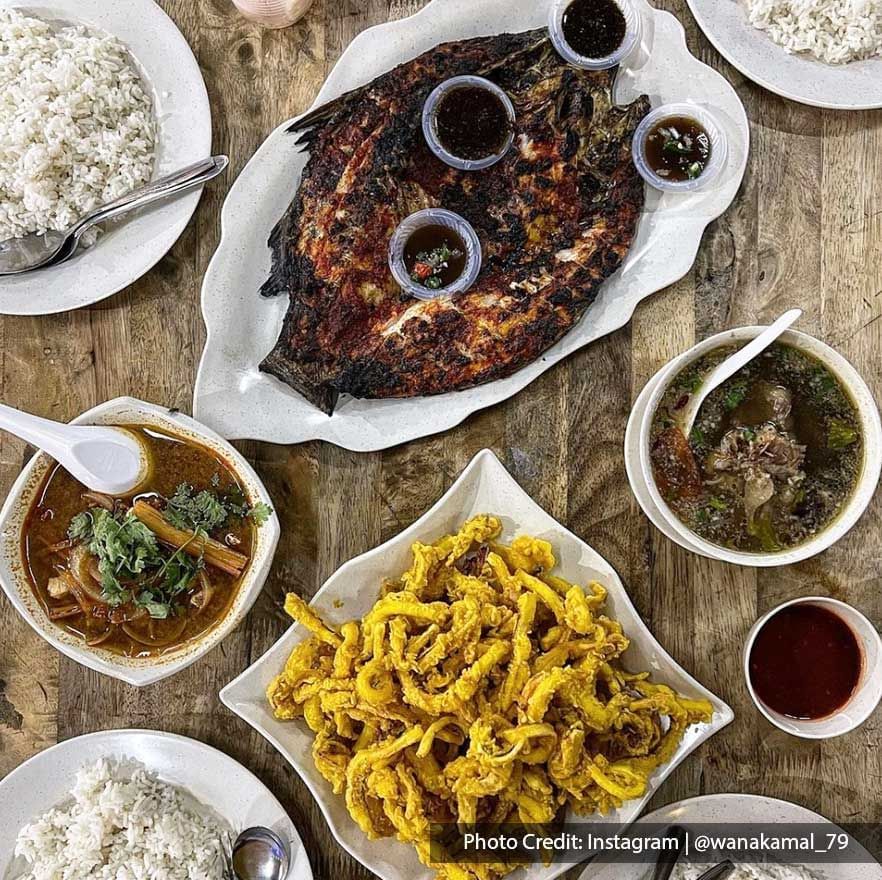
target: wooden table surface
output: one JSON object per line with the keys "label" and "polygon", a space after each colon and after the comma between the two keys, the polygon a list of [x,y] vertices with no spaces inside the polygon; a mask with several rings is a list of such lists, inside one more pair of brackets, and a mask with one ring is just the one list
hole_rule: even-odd
{"label": "wooden table surface", "polygon": [[[155,728],[195,737],[227,752],[257,774],[281,798],[305,841],[317,878],[348,880],[372,876],[336,845],[304,784],[264,740],[220,705],[216,692],[273,644],[288,625],[280,607],[286,590],[309,597],[338,565],[395,534],[428,509],[481,447],[492,447],[529,494],[615,566],[649,627],[684,667],[733,706],[738,719],[685,762],[657,794],[655,805],[707,792],[754,792],[792,800],[840,820],[882,821],[881,712],[848,737],[828,742],[799,741],[771,728],[749,701],[741,671],[741,647],[756,616],[783,600],[802,595],[827,594],[855,604],[878,625],[882,620],[882,507],[877,500],[850,535],[833,549],[803,564],[780,570],[743,569],[698,558],[676,547],[649,525],[629,490],[622,457],[623,434],[632,401],[655,370],[697,340],[728,327],[767,321],[793,306],[806,310],[800,327],[833,345],[856,366],[879,398],[882,382],[882,112],[845,114],[802,107],[765,92],[724,63],[702,35],[683,0],[664,0],[686,27],[690,49],[733,81],[748,110],[754,140],[744,187],[728,213],[709,228],[692,273],[641,305],[631,324],[552,368],[513,399],[476,415],[448,433],[377,454],[355,454],[318,442],[289,447],[252,443],[240,444],[268,486],[282,520],[283,535],[272,574],[248,621],[200,662],[168,681],[141,691],[98,675],[59,655],[24,623],[4,598],[0,607],[0,777],[36,752],[60,740],[105,728]],[[317,0],[307,19],[287,31],[266,32],[238,18],[228,0],[159,0],[191,43],[204,73],[214,111],[216,151],[230,154],[233,166],[219,182],[209,186],[193,221],[173,250],[136,285],[93,308],[51,317],[0,317],[0,400],[63,421],[108,398],[127,394],[188,411],[204,333],[199,306],[200,282],[219,237],[219,212],[225,192],[236,174],[273,127],[307,107],[340,54],[358,31],[415,12],[424,0]],[[7,490],[33,450],[0,433],[0,490]]]}

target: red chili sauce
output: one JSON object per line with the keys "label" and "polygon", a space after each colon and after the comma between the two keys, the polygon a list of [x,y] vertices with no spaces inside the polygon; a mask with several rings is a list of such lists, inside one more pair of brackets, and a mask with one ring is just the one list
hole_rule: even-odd
{"label": "red chili sauce", "polygon": [[853,631],[841,617],[825,607],[807,602],[788,606],[770,618],[761,629],[754,642],[749,659],[750,680],[759,699],[769,708],[783,715],[802,720],[817,720],[828,716],[840,709],[850,700],[860,680],[863,661],[861,648]]}

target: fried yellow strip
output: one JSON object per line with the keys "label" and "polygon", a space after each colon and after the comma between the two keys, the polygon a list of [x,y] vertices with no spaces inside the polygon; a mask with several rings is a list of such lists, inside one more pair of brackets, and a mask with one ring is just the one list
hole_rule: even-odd
{"label": "fried yellow strip", "polygon": [[329,629],[304,601],[296,593],[288,593],[284,605],[285,612],[293,619],[305,627],[320,640],[336,648],[342,644],[341,637]]}
{"label": "fried yellow strip", "polygon": [[522,570],[516,573],[515,578],[522,587],[536,594],[540,601],[547,606],[559,623],[565,623],[565,608],[564,603],[556,592],[540,579]]}
{"label": "fried yellow strip", "polygon": [[[342,794],[351,816],[368,837],[394,836],[415,846],[420,859],[429,863],[429,822],[551,823],[564,805],[581,814],[607,813],[647,791],[652,772],[673,757],[688,726],[711,720],[711,704],[682,697],[667,686],[648,681],[648,673],[626,671],[618,660],[629,644],[620,624],[602,613],[607,591],[600,585],[578,586],[550,572],[556,561],[550,543],[521,535],[510,546],[499,542],[500,524],[496,517],[478,516],[432,544],[414,544],[412,565],[403,575],[384,577],[375,606],[360,620],[343,624],[338,634],[293,593],[285,604],[290,614],[313,633],[293,649],[282,671],[268,686],[267,698],[277,719],[303,724],[314,733],[313,761],[337,794]],[[438,865],[438,880],[499,880],[516,866],[490,863],[478,865]]]}

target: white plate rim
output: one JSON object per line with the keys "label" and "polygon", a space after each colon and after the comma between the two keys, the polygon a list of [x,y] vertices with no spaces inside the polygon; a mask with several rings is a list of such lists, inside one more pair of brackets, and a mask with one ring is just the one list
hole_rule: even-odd
{"label": "white plate rim", "polygon": [[[250,160],[228,194],[221,215],[221,239],[205,275],[201,299],[206,338],[194,389],[194,414],[226,437],[290,444],[318,438],[355,452],[376,451],[448,430],[476,412],[503,401],[520,392],[547,369],[589,343],[628,324],[640,299],[619,304],[617,317],[600,319],[596,302],[581,321],[552,348],[512,376],[479,387],[438,396],[391,401],[369,401],[372,407],[418,401],[423,410],[441,411],[436,420],[411,418],[406,426],[390,433],[388,425],[376,426],[358,412],[350,416],[351,423],[341,427],[338,416],[319,420],[310,408],[305,418],[260,415],[261,403],[253,404],[255,382],[261,395],[271,382],[276,384],[272,399],[282,405],[295,393],[271,377],[233,362],[233,348],[224,329],[223,309],[231,298],[223,290],[230,263],[245,259],[238,212],[249,205],[249,178],[269,157],[292,120],[275,129]],[[657,30],[676,45],[681,68],[694,67],[705,79],[712,79],[737,109],[732,124],[744,148],[731,157],[725,185],[702,201],[700,210],[689,213],[677,202],[667,202],[680,223],[679,243],[683,261],[641,299],[680,280],[692,267],[706,227],[728,209],[738,192],[745,172],[750,146],[750,128],[742,102],[726,79],[689,53],[682,24],[671,14],[654,8],[645,0],[636,0],[651,17],[650,31]],[[360,33],[339,59],[313,106],[319,105],[337,93],[338,71],[368,51],[371,42],[423,25],[433,12],[448,14],[457,0],[434,0],[412,17],[379,25]],[[603,325],[593,328],[585,339],[579,338],[579,326],[592,321]],[[230,396],[237,396],[239,412],[230,411]],[[627,263],[613,279],[630,270]]]}
{"label": "white plate rim", "polygon": [[[714,718],[680,745],[674,759],[653,773],[648,791],[623,813],[617,812],[602,820],[631,824],[673,771],[699,746],[734,720],[734,712],[724,701],[699,682],[674,659],[657,640],[639,615],[617,573],[601,555],[547,513],[522,489],[491,450],[485,449],[476,455],[450,488],[416,521],[386,542],[346,562],[329,577],[310,602],[330,621],[345,618],[347,613],[336,606],[337,584],[350,583],[357,589],[359,568],[419,539],[432,540],[438,530],[432,523],[446,516],[447,508],[457,504],[459,495],[473,495],[483,480],[498,482],[511,494],[523,516],[525,511],[548,529],[556,530],[556,557],[561,567],[564,554],[563,542],[580,551],[579,564],[593,566],[608,589],[618,619],[630,618],[626,630],[632,645],[650,653],[656,666],[660,660],[669,665],[669,673],[680,677],[679,686],[688,686],[693,693],[710,700],[714,707]],[[411,880],[398,866],[370,861],[347,840],[349,828],[344,833],[332,813],[335,803],[333,794],[327,798],[311,762],[311,755],[296,753],[261,722],[251,707],[266,708],[263,689],[248,690],[252,680],[258,684],[266,667],[279,672],[292,647],[309,634],[304,628],[295,624],[288,629],[271,648],[220,691],[221,702],[261,734],[293,767],[313,795],[336,841],[353,857],[384,880]],[[538,868],[511,875],[519,880],[553,880],[574,866],[556,865],[546,869]],[[460,522],[480,511],[459,507],[453,519]],[[508,510],[504,518],[516,518],[519,510]],[[343,819],[347,826],[355,826],[347,814]],[[517,531],[526,528],[519,521]],[[421,874],[412,880],[424,880]]]}
{"label": "white plate rim", "polygon": [[[799,103],[824,109],[852,111],[864,111],[882,108],[882,86],[880,86],[878,98],[864,101],[851,101],[820,98],[809,95],[799,89],[799,83],[806,81],[799,75],[801,68],[796,65],[805,65],[806,72],[819,66],[828,71],[848,70],[846,66],[827,65],[811,56],[788,54],[765,33],[753,27],[745,17],[743,28],[747,29],[748,40],[758,46],[757,36],[767,43],[782,57],[777,60],[784,69],[778,78],[766,72],[758,71],[732,47],[737,44],[731,38],[731,28],[724,24],[719,30],[713,19],[713,12],[719,12],[719,4],[735,0],[709,0],[714,9],[706,9],[704,4],[708,0],[686,0],[700,28],[714,48],[743,75],[761,87],[781,97]],[[879,65],[879,76],[882,77],[882,57],[864,62]],[[796,84],[796,89],[778,81],[788,74],[788,82]],[[843,83],[837,90],[847,94],[847,84]]]}
{"label": "white plate rim", "polygon": [[[644,824],[664,825],[675,820],[688,824],[718,821],[701,818],[705,810],[719,804],[725,809],[731,805],[746,804],[793,813],[793,823],[827,823],[840,827],[837,823],[833,822],[821,814],[809,808],[781,798],[751,793],[724,792],[694,796],[670,803],[644,815],[636,822],[637,826]],[[618,865],[610,863],[586,869],[578,880],[642,880],[647,870],[647,865]],[[882,880],[882,868],[878,864],[869,866],[874,876],[862,876],[862,880]],[[851,880],[854,874],[847,872],[830,880]],[[817,871],[821,865],[808,866]],[[749,820],[737,818],[732,820],[736,822]],[[839,865],[844,868],[849,866]]]}
{"label": "white plate rim", "polygon": [[[148,751],[158,756],[171,750],[189,750],[203,758],[205,763],[192,763],[194,778],[207,778],[211,771],[206,767],[214,765],[220,774],[220,768],[233,769],[252,793],[253,804],[259,812],[255,817],[249,811],[249,821],[270,827],[291,843],[292,867],[289,877],[299,880],[313,880],[312,869],[301,838],[287,812],[274,794],[252,771],[219,749],[194,738],[158,730],[128,728],[93,732],[61,741],[33,755],[0,780],[0,799],[4,799],[5,792],[32,773],[47,779],[53,761],[63,757],[65,753],[85,744],[107,744],[106,753],[102,757],[132,759],[143,764],[162,781],[192,792],[194,783],[169,778],[160,767],[153,766],[141,756]],[[64,802],[69,790],[63,790],[62,781],[64,774],[53,773],[51,788],[59,790],[59,797],[39,808],[43,813]],[[23,825],[6,821],[0,831],[0,840],[8,831],[12,843]],[[63,763],[70,781],[84,762]],[[0,866],[0,876],[5,876],[12,859]],[[236,829],[230,816],[217,812]],[[34,821],[36,814],[23,821]],[[224,776],[226,783],[231,777]],[[204,804],[213,809],[213,804]]]}
{"label": "white plate rim", "polygon": [[[161,132],[170,132],[175,142],[184,136],[187,142],[172,156],[160,144],[154,178],[209,156],[212,142],[212,112],[207,89],[194,52],[172,18],[153,0],[116,0],[109,4],[96,0],[4,0],[3,5],[32,14],[90,25],[119,37],[130,51],[143,74],[148,66],[155,69],[170,68],[161,75],[178,84],[173,87],[188,95],[185,109],[168,88],[159,93],[155,76],[146,81],[153,95]],[[131,216],[107,233],[105,242],[99,241],[92,252],[84,252],[62,266],[11,278],[0,278],[0,314],[30,316],[59,314],[104,301],[144,276],[170,251],[188,226],[202,197],[203,186],[167,202]],[[156,43],[149,65],[145,65],[145,52],[139,52],[138,39]],[[131,247],[145,236],[151,240],[142,253]],[[55,290],[48,305],[45,292],[47,286]],[[172,118],[185,110],[187,115],[179,121]],[[119,21],[130,31],[120,34]],[[174,58],[173,74],[169,57]],[[164,56],[156,54],[161,46]]]}

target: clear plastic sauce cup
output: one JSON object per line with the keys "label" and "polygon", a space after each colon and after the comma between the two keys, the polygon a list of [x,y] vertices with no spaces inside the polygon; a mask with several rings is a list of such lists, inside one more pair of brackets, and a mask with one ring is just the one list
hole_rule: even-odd
{"label": "clear plastic sauce cup", "polygon": [[[632,146],[633,161],[638,171],[645,181],[658,190],[669,192],[692,192],[704,188],[717,178],[727,162],[728,154],[728,141],[724,130],[711,113],[694,103],[672,103],[654,109],[642,120],[633,137]],[[671,117],[686,117],[695,121],[707,132],[711,148],[709,159],[702,172],[697,178],[680,181],[671,180],[659,175],[647,162],[646,153],[646,142],[653,129],[661,122]]]}
{"label": "clear plastic sauce cup", "polygon": [[[479,274],[482,264],[482,252],[479,238],[471,224],[458,214],[444,209],[437,208],[421,210],[409,216],[399,225],[390,243],[389,264],[393,276],[403,291],[421,300],[431,300],[463,293],[473,285]],[[405,263],[405,250],[409,240],[417,230],[427,226],[443,226],[455,232],[465,245],[466,265],[461,275],[451,284],[435,290],[428,288],[412,279]]]}
{"label": "clear plastic sauce cup", "polygon": [[624,16],[626,24],[625,35],[619,47],[612,53],[604,57],[594,58],[579,54],[568,42],[564,33],[564,18],[574,0],[554,0],[550,10],[548,26],[550,37],[558,53],[571,65],[588,70],[605,70],[619,65],[632,53],[639,43],[643,29],[641,12],[631,0],[613,0]]}
{"label": "clear plastic sauce cup", "polygon": [[[422,118],[422,128],[428,146],[437,157],[452,167],[466,171],[476,171],[488,168],[499,162],[511,149],[515,136],[516,112],[513,104],[507,93],[493,82],[479,76],[458,76],[444,81],[431,93],[424,106]],[[466,159],[454,155],[445,148],[439,137],[436,124],[436,112],[441,100],[454,90],[468,87],[485,89],[499,99],[506,111],[509,120],[510,132],[500,150],[482,159]]]}

